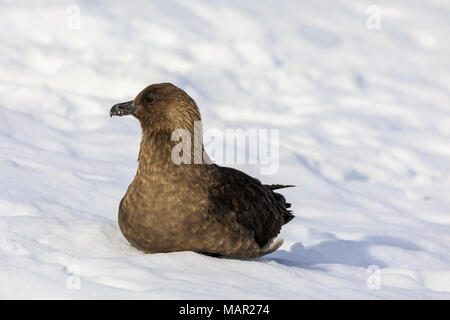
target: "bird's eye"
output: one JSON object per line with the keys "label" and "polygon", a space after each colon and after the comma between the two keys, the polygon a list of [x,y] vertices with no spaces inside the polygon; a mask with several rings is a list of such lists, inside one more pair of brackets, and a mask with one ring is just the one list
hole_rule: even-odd
{"label": "bird's eye", "polygon": [[150,104],[151,103],[153,102],[153,97],[149,96],[148,95],[145,99],[146,102]]}

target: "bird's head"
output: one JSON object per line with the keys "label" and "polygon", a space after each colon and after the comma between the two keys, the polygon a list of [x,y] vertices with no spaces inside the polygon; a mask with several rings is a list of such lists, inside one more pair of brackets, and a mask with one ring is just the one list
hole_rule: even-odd
{"label": "bird's head", "polygon": [[159,84],[152,84],[141,91],[134,100],[114,105],[110,111],[110,116],[119,116],[132,115],[140,121],[141,126],[144,131],[173,131],[177,129],[192,129],[194,125],[194,121],[201,121],[200,113],[194,100],[183,90],[169,83],[161,83]]}

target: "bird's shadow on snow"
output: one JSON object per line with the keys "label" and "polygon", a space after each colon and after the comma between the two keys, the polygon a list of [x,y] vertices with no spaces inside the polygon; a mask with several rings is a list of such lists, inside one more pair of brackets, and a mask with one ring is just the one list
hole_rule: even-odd
{"label": "bird's shadow on snow", "polygon": [[370,249],[375,246],[385,246],[396,247],[405,250],[419,250],[422,248],[411,242],[399,238],[382,236],[384,237],[372,236],[374,237],[368,237],[361,241],[339,240],[340,239],[323,241],[315,245],[305,247],[302,243],[298,242],[293,245],[289,251],[283,250],[279,250],[262,259],[271,260],[284,265],[306,268],[316,267],[316,265],[327,264],[338,264],[362,267],[366,268],[371,265],[375,265],[381,268],[388,266],[388,262],[379,259],[375,257],[370,253]]}

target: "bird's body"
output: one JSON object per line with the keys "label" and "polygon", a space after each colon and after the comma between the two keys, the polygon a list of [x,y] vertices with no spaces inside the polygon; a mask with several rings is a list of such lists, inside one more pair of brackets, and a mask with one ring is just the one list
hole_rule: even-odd
{"label": "bird's body", "polygon": [[[238,170],[219,166],[206,161],[176,164],[173,160],[172,150],[179,141],[172,141],[172,132],[177,129],[185,129],[194,136],[193,121],[200,121],[200,114],[194,101],[182,90],[170,84],[155,84],[144,89],[129,106],[134,116],[140,120],[143,131],[137,174],[128,189],[119,206],[119,226],[126,239],[135,247],[145,252],[152,253],[190,250],[218,256],[227,256],[241,258],[255,258],[272,252],[282,245],[282,241],[274,241],[282,226],[293,218],[284,197],[273,191],[286,186],[278,185],[268,186]],[[110,114],[128,112],[122,103],[120,109],[114,106]],[[196,151],[193,147],[190,159],[194,159]]]}

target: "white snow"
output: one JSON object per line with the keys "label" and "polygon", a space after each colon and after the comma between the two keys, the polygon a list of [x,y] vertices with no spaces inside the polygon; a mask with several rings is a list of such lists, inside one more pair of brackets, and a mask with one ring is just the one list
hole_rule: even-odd
{"label": "white snow", "polygon": [[[128,1],[81,1],[65,2],[61,1],[0,1],[0,298],[67,298],[302,299],[398,299],[450,299],[450,82],[449,1],[281,1]],[[280,169],[276,175],[261,176],[258,165],[237,166],[267,183],[297,184],[296,188],[283,190],[297,217],[283,228],[281,236],[286,240],[280,251],[256,260],[217,259],[190,252],[146,255],[130,247],[119,231],[117,221],[118,204],[135,173],[140,136],[139,124],[132,118],[109,118],[109,109],[114,103],[131,100],[143,87],[156,82],[172,82],[187,91],[198,102],[206,129],[280,129]],[[381,11],[381,29],[367,29],[368,6],[377,5]],[[80,9],[79,29],[72,7]]]}

